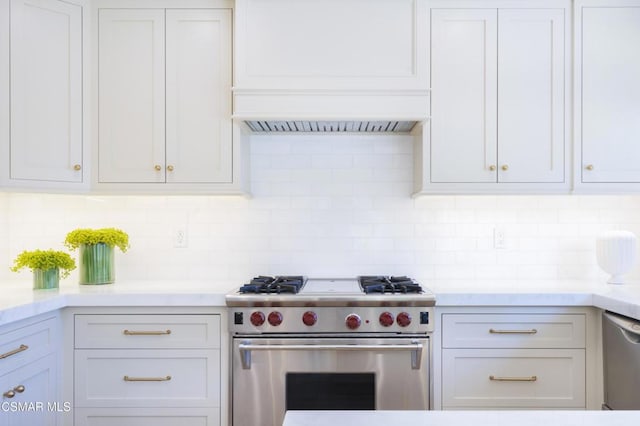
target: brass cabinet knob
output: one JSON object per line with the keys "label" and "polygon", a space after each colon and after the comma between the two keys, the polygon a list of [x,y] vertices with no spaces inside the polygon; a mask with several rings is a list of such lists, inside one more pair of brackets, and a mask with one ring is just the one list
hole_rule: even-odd
{"label": "brass cabinet knob", "polygon": [[172,165],[168,165],[167,168],[168,171],[170,172],[174,170],[174,166]]}
{"label": "brass cabinet knob", "polygon": [[161,171],[162,169],[163,168],[159,165],[155,165],[154,168],[156,171]]}
{"label": "brass cabinet knob", "polygon": [[13,398],[15,396],[15,392],[12,390],[10,390],[3,393],[3,397],[8,398]]}
{"label": "brass cabinet knob", "polygon": [[591,164],[589,164],[585,167],[586,169],[587,170],[592,171],[594,168],[595,167]]}
{"label": "brass cabinet knob", "polygon": [[506,165],[502,165],[501,168],[503,171],[507,171],[509,168],[509,166],[505,164]]}
{"label": "brass cabinet knob", "polygon": [[496,170],[496,166],[494,165],[490,165],[489,168],[490,171],[494,171]]}
{"label": "brass cabinet knob", "polygon": [[73,167],[74,170],[76,171],[80,171],[82,168],[80,164],[75,164]]}
{"label": "brass cabinet knob", "polygon": [[25,390],[26,389],[24,385],[19,385],[15,387],[14,388],[13,390],[18,393],[23,393]]}

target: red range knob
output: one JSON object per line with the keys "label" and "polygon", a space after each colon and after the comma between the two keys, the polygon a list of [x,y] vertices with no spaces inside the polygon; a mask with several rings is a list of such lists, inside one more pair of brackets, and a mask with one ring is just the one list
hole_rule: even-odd
{"label": "red range knob", "polygon": [[251,314],[250,319],[251,324],[255,326],[260,326],[264,324],[265,320],[265,316],[262,312],[258,311],[256,311]]}
{"label": "red range knob", "polygon": [[411,322],[411,316],[406,312],[402,312],[397,315],[397,316],[396,320],[399,326],[402,327],[407,327]]}
{"label": "red range knob", "polygon": [[277,311],[273,311],[269,313],[268,318],[268,322],[273,326],[278,326],[282,323],[283,319],[283,317],[281,313]]}
{"label": "red range knob", "polygon": [[380,314],[379,318],[379,322],[382,326],[387,327],[393,325],[394,321],[394,317],[392,313],[388,312],[384,312]]}
{"label": "red range knob", "polygon": [[356,329],[361,325],[361,321],[360,317],[356,314],[350,314],[346,317],[345,322],[346,326],[350,329]]}
{"label": "red range knob", "polygon": [[303,314],[302,319],[303,323],[307,326],[312,326],[316,324],[317,320],[317,315],[315,312],[311,311],[307,311]]}

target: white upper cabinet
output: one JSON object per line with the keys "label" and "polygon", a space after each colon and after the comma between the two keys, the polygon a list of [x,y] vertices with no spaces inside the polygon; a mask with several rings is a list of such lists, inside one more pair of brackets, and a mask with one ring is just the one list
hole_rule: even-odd
{"label": "white upper cabinet", "polygon": [[120,9],[103,7],[98,10],[98,108],[97,189],[121,191],[233,192],[237,189],[237,176],[234,172],[235,157],[231,114],[232,9],[144,9]]}
{"label": "white upper cabinet", "polygon": [[507,9],[498,11],[499,30],[498,35],[498,181],[521,183],[564,183],[567,177],[565,170],[565,153],[570,141],[564,136],[569,124],[565,117],[565,84],[565,73],[570,67],[566,60],[564,23],[566,10],[560,9]]}
{"label": "white upper cabinet", "polygon": [[565,33],[570,26],[568,3],[553,8],[531,7],[522,3],[512,8],[491,8],[492,2],[483,2],[479,8],[450,8],[456,4],[449,2],[434,3],[431,10],[431,121],[423,131],[422,158],[417,159],[418,192],[526,192],[569,191],[568,156],[570,142],[568,128],[568,108],[565,103],[568,87],[570,38]]}
{"label": "white upper cabinet", "polygon": [[16,187],[61,188],[83,187],[84,177],[83,146],[83,108],[82,91],[83,87],[82,42],[82,7],[76,4],[55,0],[12,0],[8,3],[10,39],[8,56],[9,104],[8,134],[3,132],[2,153],[2,181],[5,185]]}
{"label": "white upper cabinet", "polygon": [[576,2],[576,59],[575,88],[576,120],[575,134],[576,154],[576,180],[579,189],[614,190],[637,190],[640,177],[640,78],[640,1],[627,0],[583,1]]}
{"label": "white upper cabinet", "polygon": [[165,87],[164,10],[124,9],[100,9],[99,14],[99,104],[98,108],[99,114],[99,182],[165,182]]}
{"label": "white upper cabinet", "polygon": [[432,72],[431,169],[431,181],[436,182],[496,182],[497,138],[497,14],[495,9],[435,9],[431,11],[432,23]]}

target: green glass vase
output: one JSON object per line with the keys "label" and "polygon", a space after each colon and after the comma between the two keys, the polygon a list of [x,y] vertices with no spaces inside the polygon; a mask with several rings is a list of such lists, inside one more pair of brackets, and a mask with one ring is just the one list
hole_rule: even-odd
{"label": "green glass vase", "polygon": [[59,268],[51,268],[46,270],[40,269],[33,269],[33,290],[46,289],[53,289],[59,287],[59,278],[60,280]]}
{"label": "green glass vase", "polygon": [[79,283],[87,285],[109,284],[115,282],[114,249],[113,247],[103,243],[95,244],[82,244],[79,248]]}

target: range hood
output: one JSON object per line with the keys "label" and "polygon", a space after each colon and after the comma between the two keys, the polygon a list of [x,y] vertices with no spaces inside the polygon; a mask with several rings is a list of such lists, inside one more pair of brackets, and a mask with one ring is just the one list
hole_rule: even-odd
{"label": "range hood", "polygon": [[235,88],[233,92],[234,102],[234,120],[243,122],[249,131],[257,133],[410,133],[417,124],[428,119],[429,103],[429,90],[423,90],[332,90],[298,90],[244,89]]}
{"label": "range hood", "polygon": [[249,127],[252,132],[261,133],[270,133],[274,132],[283,133],[297,133],[301,132],[310,133],[336,133],[340,132],[373,133],[407,133],[411,131],[417,123],[417,121],[366,121],[362,120],[356,121],[285,121],[263,120],[244,120],[245,124]]}

